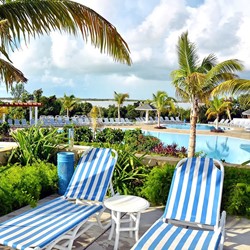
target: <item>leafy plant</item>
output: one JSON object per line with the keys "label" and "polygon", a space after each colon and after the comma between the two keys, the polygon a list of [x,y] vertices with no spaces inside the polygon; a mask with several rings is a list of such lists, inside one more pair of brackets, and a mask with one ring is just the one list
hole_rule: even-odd
{"label": "leafy plant", "polygon": [[231,192],[229,197],[230,203],[227,210],[229,214],[239,215],[243,215],[248,217],[249,219],[250,215],[250,185],[248,185],[244,183],[237,183],[235,187],[234,192]]}
{"label": "leafy plant", "polygon": [[135,195],[139,193],[148,172],[149,172],[148,167],[143,164],[143,160],[144,156],[137,157],[134,153],[130,151],[128,146],[125,146],[121,145],[114,148],[118,151],[118,159],[115,168],[113,176],[113,182],[115,191],[121,194],[133,194]]}
{"label": "leafy plant", "polygon": [[31,164],[35,162],[44,161],[53,161],[55,156],[58,151],[58,146],[63,142],[64,138],[64,134],[58,133],[56,128],[43,129],[39,127],[34,126],[29,128],[16,131],[12,133],[12,136],[19,146],[13,150],[11,156],[10,154],[9,162],[19,162],[23,165]]}
{"label": "leafy plant", "polygon": [[141,129],[135,129],[133,130],[126,130],[125,132],[124,139],[124,143],[129,145],[132,150],[139,152],[150,152],[156,145],[160,143],[160,140],[154,136],[144,135]]}
{"label": "leafy plant", "polygon": [[34,206],[39,199],[51,194],[55,192],[57,188],[57,169],[55,165],[48,163],[41,162],[37,163],[23,167],[19,164],[17,164],[3,168],[4,171],[1,171],[3,167],[0,167],[0,180],[1,178],[0,187],[0,215],[8,213],[25,205],[29,204]]}
{"label": "leafy plant", "polygon": [[166,204],[167,196],[168,195],[171,183],[174,170],[175,167],[168,164],[166,164],[162,166],[157,166],[153,168],[147,177],[146,181],[143,186],[142,191],[142,195],[146,197],[151,203],[158,205],[164,205]]}
{"label": "leafy plant", "polygon": [[123,131],[120,129],[105,128],[101,131],[98,131],[96,134],[95,142],[106,142],[112,144],[117,144],[122,143],[124,136],[124,131]]}
{"label": "leafy plant", "polygon": [[178,148],[178,145],[175,143],[174,143],[170,145],[166,145],[166,147],[162,142],[160,143],[152,149],[152,152],[162,155],[168,156],[181,157],[186,157],[187,155],[187,149],[184,147]]}

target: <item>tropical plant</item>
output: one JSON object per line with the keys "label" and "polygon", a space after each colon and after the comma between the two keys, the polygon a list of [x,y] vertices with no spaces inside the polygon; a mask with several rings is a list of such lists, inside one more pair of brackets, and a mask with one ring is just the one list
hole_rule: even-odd
{"label": "tropical plant", "polygon": [[11,87],[14,82],[26,82],[27,80],[21,71],[14,67],[7,53],[9,46],[12,50],[18,47],[23,39],[27,43],[31,37],[36,37],[41,35],[50,33],[52,31],[57,30],[71,34],[76,35],[80,33],[85,41],[90,40],[92,44],[100,49],[100,51],[111,55],[115,60],[130,65],[131,61],[129,54],[129,49],[126,43],[112,24],[93,10],[79,3],[67,0],[21,0],[17,1],[4,1],[0,6],[0,51],[5,60],[0,58],[0,79],[6,84],[6,88]]}
{"label": "tropical plant", "polygon": [[175,103],[174,105],[175,99],[173,98],[168,96],[168,94],[164,91],[157,91],[157,93],[155,94],[153,94],[153,99],[152,103],[155,107],[157,109],[158,123],[158,127],[160,127],[160,120],[161,114],[163,111],[170,110],[174,111],[175,109]]}
{"label": "tropical plant", "polygon": [[61,98],[61,100],[63,109],[66,110],[66,114],[68,118],[69,116],[69,112],[74,109],[74,108],[76,105],[78,101],[77,97],[76,99],[74,95],[67,96],[65,93],[63,98]]}
{"label": "tropical plant", "polygon": [[127,93],[118,93],[114,91],[114,98],[117,103],[118,113],[118,119],[120,123],[120,117],[121,119],[120,112],[120,108],[124,102],[126,98],[129,98],[129,94]]}
{"label": "tropical plant", "polygon": [[206,112],[207,118],[209,119],[214,116],[216,116],[216,125],[215,123],[216,130],[218,130],[219,120],[219,115],[224,112],[228,110],[226,109],[230,109],[231,105],[231,102],[227,101],[224,101],[224,99],[220,99],[217,97],[213,97],[215,98],[208,103],[209,107]]}
{"label": "tropical plant", "polygon": [[93,107],[90,112],[89,114],[91,118],[91,123],[93,131],[93,135],[95,139],[95,137],[96,131],[99,124],[98,123],[99,112],[99,108],[97,106],[93,106]]}
{"label": "tropical plant", "polygon": [[210,54],[200,62],[195,44],[188,39],[188,33],[184,32],[179,38],[177,48],[179,68],[171,72],[172,82],[176,89],[177,95],[182,98],[182,100],[190,102],[191,106],[191,124],[189,141],[188,152],[188,157],[193,157],[195,153],[196,137],[196,128],[197,118],[199,114],[199,104],[206,102],[211,96],[221,92],[225,89],[235,92],[246,89],[250,82],[249,80],[238,79],[234,72],[243,70],[243,65],[239,60],[235,59],[227,60],[217,64],[217,59],[214,54]]}
{"label": "tropical plant", "polygon": [[149,168],[143,164],[144,155],[139,157],[135,155],[135,152],[131,151],[128,145],[121,145],[121,144],[115,147],[118,153],[118,159],[115,168],[113,176],[113,184],[115,191],[119,193],[124,195],[131,194],[138,195],[145,179],[149,171]]}
{"label": "tropical plant", "polygon": [[54,158],[58,150],[58,146],[64,142],[64,133],[58,133],[57,128],[52,128],[46,129],[35,126],[26,129],[18,130],[12,133],[12,136],[17,143],[18,143],[18,147],[13,150],[9,158],[9,162],[19,162],[23,165],[31,164],[42,161],[46,161],[55,162]]}

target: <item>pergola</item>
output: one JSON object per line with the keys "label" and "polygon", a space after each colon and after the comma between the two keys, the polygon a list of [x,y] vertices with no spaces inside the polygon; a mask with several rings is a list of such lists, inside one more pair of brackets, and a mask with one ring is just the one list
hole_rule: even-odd
{"label": "pergola", "polygon": [[0,106],[5,107],[22,107],[26,108],[25,107],[29,108],[29,122],[30,120],[30,123],[33,118],[33,109],[34,107],[34,112],[35,118],[34,116],[35,121],[35,125],[37,125],[38,119],[38,107],[42,106],[42,103],[32,102],[13,102],[11,103],[7,102],[3,102],[5,103],[0,103]]}

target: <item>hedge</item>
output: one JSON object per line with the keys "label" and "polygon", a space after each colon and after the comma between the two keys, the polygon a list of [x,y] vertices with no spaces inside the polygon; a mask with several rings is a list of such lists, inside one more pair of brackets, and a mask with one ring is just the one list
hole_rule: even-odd
{"label": "hedge", "polygon": [[[245,168],[231,167],[225,166],[225,171],[223,191],[221,209],[226,211],[230,215],[236,215],[250,218],[250,168]],[[166,205],[167,196],[169,191],[172,178],[175,167],[166,163],[164,166],[160,166],[154,167],[148,176],[144,185],[142,189],[141,194],[153,204],[156,205]]]}
{"label": "hedge", "polygon": [[57,169],[55,165],[48,163],[40,162],[42,163],[36,163],[32,165],[28,165],[23,167],[18,164],[11,166],[4,167],[0,167],[0,180],[1,178],[0,187],[0,215],[3,215],[29,204],[35,206],[38,200],[51,194],[56,192],[57,188]]}

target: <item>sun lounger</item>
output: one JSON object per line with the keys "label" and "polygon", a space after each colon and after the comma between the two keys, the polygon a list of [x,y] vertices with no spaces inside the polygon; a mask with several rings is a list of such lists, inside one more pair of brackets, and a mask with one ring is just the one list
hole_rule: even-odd
{"label": "sun lounger", "polygon": [[[220,220],[220,210],[224,173],[224,169],[222,163],[216,160],[209,158],[188,158],[180,161],[176,167],[171,185],[167,202],[163,216],[154,223],[135,245],[132,250],[144,250],[148,249],[152,250],[169,249],[214,249],[223,248],[225,228],[225,221],[226,213],[223,212]],[[214,164],[218,164],[219,168]]]}
{"label": "sun lounger", "polygon": [[[82,156],[64,195],[39,206],[0,224],[0,244],[16,249],[28,250],[49,249],[55,248],[72,250],[73,241],[85,232],[92,226],[96,224],[104,228],[100,220],[101,213],[104,211],[103,203],[108,187],[111,186],[111,194],[113,194],[113,189],[111,183],[111,178],[117,158],[117,154],[114,150],[101,148],[92,148]],[[95,216],[97,221],[89,221],[89,218]]]}

